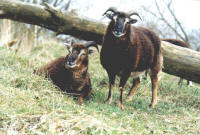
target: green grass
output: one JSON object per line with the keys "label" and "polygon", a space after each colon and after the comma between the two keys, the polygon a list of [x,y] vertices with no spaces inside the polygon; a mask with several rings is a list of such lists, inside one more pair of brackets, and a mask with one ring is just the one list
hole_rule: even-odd
{"label": "green grass", "polygon": [[[0,134],[43,134],[53,135],[62,134],[77,135],[81,134],[86,135],[96,135],[101,134],[106,135],[137,134],[159,134],[157,135],[164,134],[170,135],[175,134],[179,135],[200,134],[200,89],[196,87],[187,87],[185,82],[182,86],[177,86],[178,78],[163,73],[161,81],[159,82],[158,99],[158,105],[153,109],[149,107],[151,99],[151,86],[150,79],[142,80],[137,92],[132,101],[124,103],[124,110],[120,110],[117,105],[119,94],[117,86],[113,89],[113,104],[109,105],[104,103],[108,93],[108,79],[106,73],[99,63],[99,54],[96,52],[90,56],[89,70],[92,82],[93,88],[92,94],[89,101],[84,101],[82,106],[77,105],[73,98],[66,95],[54,87],[51,82],[44,78],[33,74],[33,70],[38,67],[57,57],[65,55],[66,53],[64,46],[53,43],[46,43],[36,47],[36,48],[29,53],[20,53],[16,54],[12,49],[8,49],[4,47],[0,47],[0,130]],[[132,80],[130,79],[127,84],[126,90],[124,96],[126,95],[131,85]]]}

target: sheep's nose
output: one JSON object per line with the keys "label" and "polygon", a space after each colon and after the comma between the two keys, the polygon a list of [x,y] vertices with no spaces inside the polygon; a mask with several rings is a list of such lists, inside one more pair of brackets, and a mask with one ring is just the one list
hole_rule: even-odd
{"label": "sheep's nose", "polygon": [[116,26],[116,31],[115,29],[116,33],[115,31],[116,34],[121,34],[122,32],[122,24],[121,23],[117,23]]}
{"label": "sheep's nose", "polygon": [[67,64],[71,66],[74,65],[75,57],[73,56],[69,56],[67,60]]}
{"label": "sheep's nose", "polygon": [[122,25],[121,23],[118,23],[117,26],[118,29],[121,29]]}

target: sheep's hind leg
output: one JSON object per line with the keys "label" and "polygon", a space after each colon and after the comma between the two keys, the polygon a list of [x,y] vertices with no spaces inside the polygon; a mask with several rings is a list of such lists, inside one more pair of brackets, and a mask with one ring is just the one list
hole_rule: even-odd
{"label": "sheep's hind leg", "polygon": [[181,85],[183,81],[183,78],[180,78],[178,84],[179,85]]}
{"label": "sheep's hind leg", "polygon": [[79,97],[78,95],[78,104],[81,105],[82,105],[83,100],[83,96],[82,93]]}
{"label": "sheep's hind leg", "polygon": [[136,90],[140,82],[140,78],[139,77],[135,79],[133,79],[133,83],[131,88],[125,100],[126,102],[131,101],[133,97],[136,92]]}
{"label": "sheep's hind leg", "polygon": [[158,73],[156,73],[153,71],[151,71],[151,76],[150,74],[152,85],[152,100],[150,105],[153,109],[157,103],[157,95],[158,81]]}

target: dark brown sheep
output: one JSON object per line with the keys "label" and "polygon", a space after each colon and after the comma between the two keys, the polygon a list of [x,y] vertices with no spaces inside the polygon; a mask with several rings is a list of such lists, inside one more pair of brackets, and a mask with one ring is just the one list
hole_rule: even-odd
{"label": "dark brown sheep", "polygon": [[82,103],[83,98],[87,100],[91,92],[91,83],[88,71],[88,56],[92,51],[87,49],[91,46],[98,48],[96,43],[92,41],[90,41],[85,44],[80,44],[66,45],[69,52],[69,54],[65,57],[60,57],[50,62],[36,70],[34,73],[38,75],[45,74],[45,77],[47,77],[51,79],[53,83],[61,89],[69,94],[76,96],[78,96],[78,100],[79,104],[83,104]]}
{"label": "dark brown sheep", "polygon": [[[178,46],[186,48],[190,48],[189,44],[183,41],[175,39],[162,39],[162,40],[173,44]],[[192,86],[192,82],[187,80],[187,84],[188,86]],[[183,81],[183,78],[180,78],[179,83],[178,81],[179,86]]]}
{"label": "dark brown sheep", "polygon": [[112,88],[114,84],[116,75],[119,75],[120,79],[119,90],[120,88],[120,105],[119,103],[120,108],[123,108],[122,97],[125,85],[129,77],[132,76],[133,78],[133,82],[132,87],[127,96],[126,101],[131,100],[135,92],[137,87],[140,82],[139,76],[147,70],[150,69],[150,74],[152,85],[152,100],[150,106],[154,107],[157,102],[158,73],[161,69],[162,64],[161,45],[160,38],[152,31],[148,29],[140,27],[133,27],[130,25],[137,22],[137,19],[132,19],[131,16],[134,15],[140,16],[136,12],[132,12],[128,13],[118,11],[114,8],[110,8],[104,13],[111,21],[108,26],[104,38],[101,51],[100,56],[101,63],[107,72],[109,79],[109,94],[107,100],[110,104],[112,101]]}
{"label": "dark brown sheep", "polygon": [[181,47],[190,48],[189,44],[183,41],[176,39],[162,39],[162,41],[166,41],[173,44]]}

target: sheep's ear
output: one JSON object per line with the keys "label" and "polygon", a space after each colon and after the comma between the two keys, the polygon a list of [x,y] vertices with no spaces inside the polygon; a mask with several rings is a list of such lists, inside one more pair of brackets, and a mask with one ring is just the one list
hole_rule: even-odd
{"label": "sheep's ear", "polygon": [[88,54],[92,54],[94,51],[90,49],[88,50]]}
{"label": "sheep's ear", "polygon": [[71,46],[75,43],[74,39],[70,38],[72,39],[68,39],[67,42],[68,43],[64,43],[67,47],[67,45]]}
{"label": "sheep's ear", "polygon": [[114,17],[113,13],[106,13],[105,16],[110,19],[113,20],[113,15]]}
{"label": "sheep's ear", "polygon": [[110,8],[106,10],[106,11],[103,15],[104,17],[104,15],[110,19],[113,20],[113,16],[117,14],[118,12],[116,8],[114,7],[110,7]]}
{"label": "sheep's ear", "polygon": [[86,48],[88,48],[92,46],[96,48],[98,51],[99,52],[98,46],[96,42],[92,41],[87,41],[83,46]]}
{"label": "sheep's ear", "polygon": [[129,22],[131,24],[133,24],[137,22],[137,20],[135,19],[130,19]]}

